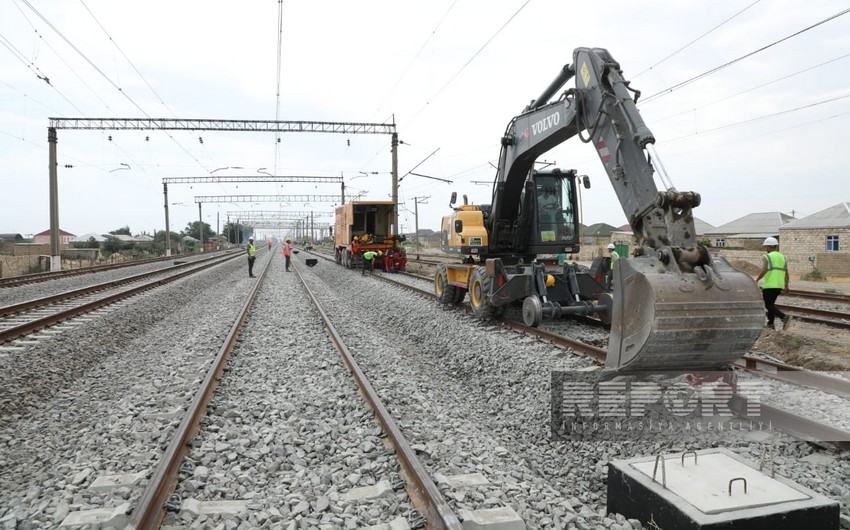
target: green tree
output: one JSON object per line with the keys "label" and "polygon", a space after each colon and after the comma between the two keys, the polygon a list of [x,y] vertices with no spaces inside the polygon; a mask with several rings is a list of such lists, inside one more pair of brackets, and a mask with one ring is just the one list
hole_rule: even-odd
{"label": "green tree", "polygon": [[248,237],[253,233],[253,226],[242,223],[229,222],[225,224],[222,231],[228,238],[229,243],[238,244],[246,242]]}
{"label": "green tree", "polygon": [[128,235],[128,236],[132,235],[129,226],[125,225],[124,227],[111,231],[108,233],[115,235]]}
{"label": "green tree", "polygon": [[[154,238],[155,242],[159,243],[165,241],[165,237],[166,233],[165,230],[160,230],[155,233]],[[173,244],[178,241],[182,239],[182,236],[178,233],[171,231],[170,234],[170,239]]]}
{"label": "green tree", "polygon": [[[185,235],[191,236],[196,239],[200,239],[199,221],[195,221],[187,224],[186,228],[184,230]],[[208,223],[203,223],[203,239],[206,241],[212,238],[215,234]]]}

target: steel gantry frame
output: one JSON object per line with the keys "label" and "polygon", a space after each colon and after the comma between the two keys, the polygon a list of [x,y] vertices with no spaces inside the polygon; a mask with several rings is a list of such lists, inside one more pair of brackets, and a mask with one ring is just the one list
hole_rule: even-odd
{"label": "steel gantry frame", "polygon": [[339,202],[341,197],[334,195],[315,195],[303,194],[301,195],[228,195],[206,196],[195,196],[194,202],[199,203],[232,203],[255,202],[279,202],[283,203],[296,202],[306,203],[319,202]]}
{"label": "steel gantry frame", "polygon": [[58,182],[57,142],[58,138],[57,131],[61,129],[68,130],[182,130],[205,131],[267,132],[307,132],[353,134],[387,134],[391,136],[392,192],[394,230],[398,232],[398,135],[395,124],[378,123],[300,121],[262,120],[238,120],[159,118],[60,118],[50,117],[48,129],[50,220],[51,271],[61,270],[61,259],[59,245]]}
{"label": "steel gantry frame", "polygon": [[[199,218],[202,218],[202,203],[234,203],[257,202],[301,202],[305,203],[316,202],[337,202],[339,197],[332,195],[220,195],[218,196],[196,196],[194,201],[198,204],[199,214]],[[250,212],[244,212],[239,214],[240,221],[244,221],[243,216]],[[310,212],[310,223],[312,228],[313,213]],[[345,196],[341,202],[345,202]]]}
{"label": "steel gantry frame", "polygon": [[225,212],[226,215],[237,217],[242,216],[257,220],[275,220],[279,218],[288,218],[292,217],[297,218],[305,217],[313,214],[317,217],[326,217],[332,214],[325,212],[315,213],[311,211],[254,210],[238,210]]}
{"label": "steel gantry frame", "polygon": [[[168,184],[220,183],[231,182],[247,183],[270,182],[324,182],[341,184],[341,199],[344,203],[345,195],[344,180],[342,176],[276,176],[268,174],[264,175],[245,175],[186,177],[166,177],[162,178],[163,186],[165,217],[165,230],[166,256],[171,256],[170,226],[168,194]],[[199,225],[200,245],[203,253],[203,223],[201,215],[201,208],[199,203]]]}

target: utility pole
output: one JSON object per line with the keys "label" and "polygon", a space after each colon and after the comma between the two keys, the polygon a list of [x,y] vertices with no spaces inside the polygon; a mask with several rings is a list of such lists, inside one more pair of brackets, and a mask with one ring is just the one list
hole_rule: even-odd
{"label": "utility pole", "polygon": [[199,232],[200,246],[200,250],[203,254],[204,250],[203,232],[202,209],[202,203],[198,201],[199,215]]}
{"label": "utility pole", "polygon": [[414,201],[415,209],[415,234],[416,256],[416,260],[420,259],[419,253],[420,245],[419,237],[418,220],[418,205],[420,201],[424,204],[428,204],[425,201],[431,197],[429,196],[425,196],[423,197],[413,197]]}
{"label": "utility pole", "polygon": [[163,185],[164,201],[165,219],[165,247],[166,257],[171,257],[171,247],[170,232],[169,215],[168,198],[167,183],[164,182]]}
{"label": "utility pole", "polygon": [[49,154],[49,202],[50,224],[50,244],[51,250],[50,271],[61,271],[61,253],[60,248],[58,194],[57,153],[57,133],[55,128],[51,127],[48,130]]}
{"label": "utility pole", "polygon": [[399,141],[397,132],[393,132],[391,136],[392,182],[392,191],[393,213],[392,219],[393,225],[393,230],[397,233],[399,233],[398,217],[398,188],[399,184],[398,171],[398,145]]}

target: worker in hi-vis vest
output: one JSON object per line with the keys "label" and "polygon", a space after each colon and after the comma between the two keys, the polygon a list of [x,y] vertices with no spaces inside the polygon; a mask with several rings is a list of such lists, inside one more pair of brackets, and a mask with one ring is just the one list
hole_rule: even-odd
{"label": "worker in hi-vis vest", "polygon": [[254,244],[254,238],[249,236],[247,249],[249,277],[254,277],[253,272],[253,268],[256,257],[256,248]]}
{"label": "worker in hi-vis vest", "polygon": [[780,293],[788,294],[789,284],[789,277],[786,257],[778,251],[778,240],[773,237],[767,237],[763,243],[766,253],[762,258],[762,267],[756,279],[757,282],[763,278],[762,289],[764,303],[766,308],[767,321],[766,328],[775,329],[774,324],[775,318],[779,317],[783,324],[783,330],[787,330],[793,317],[786,314],[776,307],[775,303]]}
{"label": "worker in hi-vis vest", "polygon": [[287,272],[290,272],[290,263],[292,251],[291,240],[290,238],[286,238],[284,243],[282,252],[285,259],[285,268]]}

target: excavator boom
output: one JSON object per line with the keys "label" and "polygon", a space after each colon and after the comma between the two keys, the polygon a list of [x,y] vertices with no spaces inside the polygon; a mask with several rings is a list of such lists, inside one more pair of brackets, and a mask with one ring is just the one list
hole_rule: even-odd
{"label": "excavator boom", "polygon": [[[699,193],[681,192],[670,186],[660,192],[653,177],[660,162],[654,149],[655,138],[636,108],[639,92],[630,88],[614,58],[602,48],[577,48],[572,63],[563,67],[554,81],[518,115],[511,120],[504,134],[491,204],[477,213],[485,232],[481,237],[470,237],[471,222],[444,223],[444,231],[470,247],[472,240],[481,241],[480,256],[487,256],[487,266],[475,271],[449,268],[435,280],[439,299],[456,301],[468,289],[473,308],[480,317],[495,314],[508,303],[523,300],[523,318],[535,325],[543,317],[569,314],[596,314],[611,325],[606,369],[616,373],[654,371],[709,371],[721,368],[744,355],[760,335],[764,319],[761,293],[752,277],[733,268],[725,259],[711,256],[707,248],[698,244],[692,209],[700,205]],[[630,257],[621,257],[614,265],[611,292],[599,292],[600,278],[568,266],[561,275],[552,275],[539,264],[526,265],[540,253],[569,253],[578,248],[577,225],[577,202],[574,195],[575,171],[535,171],[536,158],[574,136],[594,146],[631,226],[638,246]],[[576,83],[553,101],[549,100],[574,78]]]}

